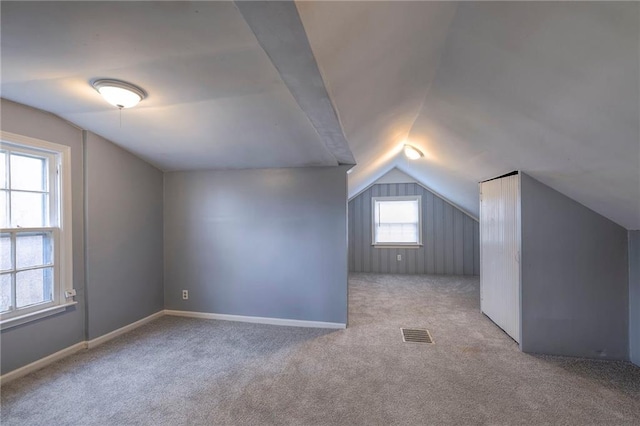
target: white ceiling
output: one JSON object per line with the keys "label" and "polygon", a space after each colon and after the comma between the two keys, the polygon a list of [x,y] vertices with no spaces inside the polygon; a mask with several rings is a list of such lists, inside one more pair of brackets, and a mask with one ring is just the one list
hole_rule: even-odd
{"label": "white ceiling", "polygon": [[[334,165],[353,155],[358,164],[349,176],[349,192],[351,196],[396,166],[477,217],[478,211],[478,182],[517,169],[522,170],[629,229],[640,229],[640,4],[599,2],[296,2],[302,26],[284,5],[240,7],[231,2],[2,2],[2,97],[52,112],[109,139],[166,170]],[[119,78],[142,86],[150,95],[138,107],[123,111],[121,128],[117,111],[104,102],[87,82],[94,78]],[[406,139],[423,150],[426,158],[413,162],[406,160],[399,150]],[[326,138],[339,142],[331,116],[334,107],[349,146],[339,151]],[[316,86],[314,56],[326,89]],[[305,52],[306,42],[287,44],[302,38],[298,26],[306,32],[310,48]],[[291,31],[278,32],[287,21]]]}
{"label": "white ceiling", "polygon": [[[106,137],[165,170],[216,168],[286,167],[338,164],[292,96],[233,2],[7,2],[2,3],[2,97],[52,112],[84,128]],[[117,78],[139,85],[150,95],[135,108],[123,110],[120,128],[118,110],[105,103],[88,82],[96,78]]]}
{"label": "white ceiling", "polygon": [[[640,229],[640,24],[639,3],[509,2],[414,3],[305,2],[297,4],[312,47],[357,162],[349,178],[349,195],[355,194],[396,165],[475,216],[479,213],[477,182],[520,169],[629,229]],[[399,150],[405,138],[425,152],[424,158],[414,162],[406,160]]]}

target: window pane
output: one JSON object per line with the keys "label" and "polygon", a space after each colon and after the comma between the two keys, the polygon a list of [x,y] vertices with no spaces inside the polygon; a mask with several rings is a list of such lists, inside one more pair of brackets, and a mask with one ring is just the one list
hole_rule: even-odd
{"label": "window pane", "polygon": [[7,203],[8,191],[0,190],[0,227],[5,228],[9,228],[8,205]]}
{"label": "window pane", "polygon": [[53,300],[53,268],[44,268],[16,273],[16,304],[18,308],[39,303],[47,302]]}
{"label": "window pane", "polygon": [[0,188],[7,188],[7,183],[6,164],[6,152],[4,151],[0,151]]}
{"label": "window pane", "polygon": [[2,233],[0,236],[0,270],[8,270],[12,269],[11,243],[10,234],[6,233]]}
{"label": "window pane", "polygon": [[53,240],[51,232],[45,232],[41,233],[19,233],[16,237],[16,258],[17,268],[21,268],[49,264],[53,264]]}
{"label": "window pane", "polygon": [[13,227],[41,227],[48,226],[48,194],[29,193],[12,191],[11,196],[12,223]]}
{"label": "window pane", "polygon": [[395,200],[393,201],[376,201],[375,210],[375,243],[417,243],[420,241],[419,236],[419,200]]}
{"label": "window pane", "polygon": [[418,220],[418,208],[417,201],[390,201],[386,202],[379,202],[379,223],[416,223]]}
{"label": "window pane", "polygon": [[0,311],[4,312],[10,309],[11,303],[11,274],[2,274],[0,277]]}
{"label": "window pane", "polygon": [[403,243],[416,243],[419,241],[418,236],[418,224],[383,224],[376,227],[376,242]]}
{"label": "window pane", "polygon": [[47,159],[45,158],[32,157],[18,154],[11,154],[10,159],[11,185],[11,189],[16,189],[36,191],[47,191],[47,175],[46,171]]}

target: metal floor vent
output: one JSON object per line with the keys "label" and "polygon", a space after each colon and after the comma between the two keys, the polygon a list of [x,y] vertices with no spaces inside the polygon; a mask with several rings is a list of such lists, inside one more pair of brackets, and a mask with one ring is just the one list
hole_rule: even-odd
{"label": "metal floor vent", "polygon": [[415,329],[401,328],[404,343],[427,343],[432,344],[434,342],[428,330],[424,329]]}

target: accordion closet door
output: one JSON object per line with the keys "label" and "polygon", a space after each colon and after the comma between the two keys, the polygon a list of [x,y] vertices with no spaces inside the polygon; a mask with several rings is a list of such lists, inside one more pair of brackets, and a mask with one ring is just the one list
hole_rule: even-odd
{"label": "accordion closet door", "polygon": [[520,259],[520,177],[518,173],[480,183],[480,276],[481,310],[486,315],[517,342],[521,342],[521,307],[520,298],[521,294]]}

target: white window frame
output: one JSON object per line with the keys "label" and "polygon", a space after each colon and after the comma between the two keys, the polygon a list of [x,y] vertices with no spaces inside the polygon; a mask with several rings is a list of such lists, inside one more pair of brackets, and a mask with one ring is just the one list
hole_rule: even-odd
{"label": "white window frame", "polygon": [[[372,246],[379,248],[418,248],[422,247],[422,224],[423,220],[422,213],[422,200],[420,195],[414,195],[410,196],[384,196],[372,197],[371,212],[371,224]],[[376,242],[376,203],[386,201],[417,201],[418,209],[418,242]]]}
{"label": "white window frame", "polygon": [[72,230],[71,151],[70,147],[34,138],[24,136],[0,130],[1,145],[3,150],[47,157],[52,165],[49,169],[49,226],[33,228],[2,228],[1,232],[10,234],[14,242],[13,246],[15,251],[15,237],[18,232],[52,232],[52,237],[54,241],[54,279],[53,300],[0,314],[0,329],[5,329],[32,321],[64,311],[68,306],[75,305],[73,285]]}

